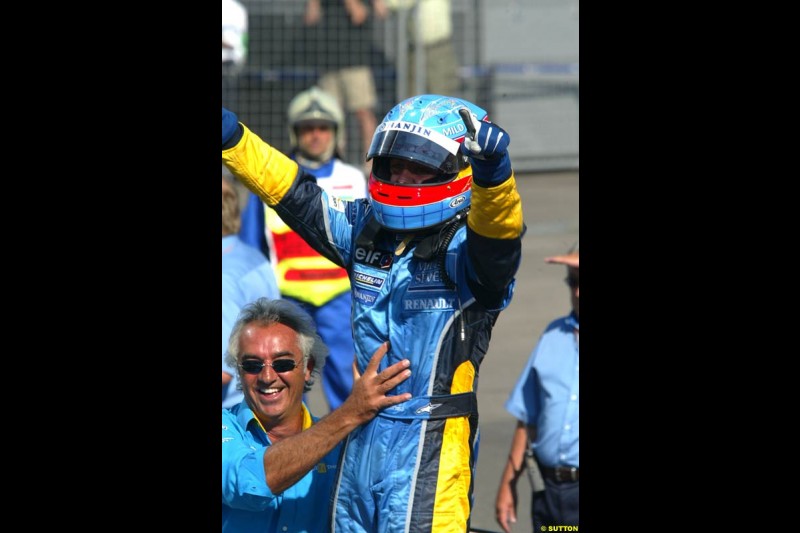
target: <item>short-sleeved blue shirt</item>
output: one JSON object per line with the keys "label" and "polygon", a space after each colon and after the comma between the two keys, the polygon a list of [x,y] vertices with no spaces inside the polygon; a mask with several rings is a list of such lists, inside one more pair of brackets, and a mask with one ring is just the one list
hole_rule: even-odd
{"label": "short-sleeved blue shirt", "polygon": [[[331,493],[335,478],[341,443],[330,452],[309,472],[295,484],[282,493],[273,494],[267,485],[263,456],[265,451],[271,444],[265,431],[244,401],[230,409],[222,408],[222,532],[249,533],[318,533],[327,530],[331,514],[330,509]],[[303,430],[307,429],[319,419],[313,416],[303,404],[304,417]]]}
{"label": "short-sleeved blue shirt", "polygon": [[522,422],[536,427],[537,433],[533,448],[537,458],[545,466],[568,466],[579,467],[579,359],[578,320],[574,313],[550,323],[540,338],[505,405],[508,412]]}

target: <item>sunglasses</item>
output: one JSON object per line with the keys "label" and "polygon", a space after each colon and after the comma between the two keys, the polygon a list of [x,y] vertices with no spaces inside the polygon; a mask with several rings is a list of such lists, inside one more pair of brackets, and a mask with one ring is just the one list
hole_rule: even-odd
{"label": "sunglasses", "polygon": [[302,359],[300,361],[296,361],[289,359],[280,359],[271,363],[267,363],[257,360],[248,360],[244,361],[239,365],[245,373],[250,374],[257,375],[261,373],[265,366],[270,366],[277,373],[283,373],[292,371],[301,363]]}
{"label": "sunglasses", "polygon": [[577,278],[570,277],[566,277],[564,281],[569,287],[574,289],[579,287],[579,279]]}

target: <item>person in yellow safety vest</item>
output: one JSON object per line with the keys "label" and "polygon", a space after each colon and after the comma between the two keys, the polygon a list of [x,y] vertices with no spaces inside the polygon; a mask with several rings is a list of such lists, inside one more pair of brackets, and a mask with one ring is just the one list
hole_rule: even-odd
{"label": "person in yellow safety vest", "polygon": [[[307,311],[315,321],[319,335],[330,350],[322,374],[323,391],[330,410],[337,408],[348,396],[353,385],[352,368],[354,349],[350,321],[352,296],[347,272],[316,252],[296,233],[285,224],[274,210],[264,205],[255,194],[251,193],[247,210],[257,214],[243,217],[249,221],[249,226],[242,231],[252,237],[243,239],[256,245],[265,244],[274,269],[282,297],[295,302]],[[296,94],[288,106],[288,121],[291,150],[290,157],[316,178],[317,182],[329,195],[348,200],[367,197],[366,178],[360,169],[343,161],[341,155],[344,151],[344,113],[334,97],[315,86]],[[266,243],[260,242],[264,234]]]}

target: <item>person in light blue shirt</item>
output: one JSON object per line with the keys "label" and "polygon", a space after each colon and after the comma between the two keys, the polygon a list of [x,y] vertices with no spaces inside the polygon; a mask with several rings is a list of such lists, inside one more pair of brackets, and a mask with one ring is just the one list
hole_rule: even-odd
{"label": "person in light blue shirt", "polygon": [[354,384],[351,394],[340,407],[321,419],[312,416],[302,399],[304,393],[309,391],[324,364],[328,349],[318,336],[312,317],[291,301],[261,298],[243,307],[232,329],[226,355],[228,363],[238,371],[245,400],[230,409],[222,408],[222,531],[240,533],[272,532],[317,533],[328,530],[331,518],[330,503],[341,451],[341,441],[356,427],[374,418],[381,409],[396,405],[410,399],[411,393],[386,396],[388,392],[410,376],[409,359],[404,359],[378,373],[378,366],[389,348],[387,341],[376,350],[362,376],[354,370]]}
{"label": "person in light blue shirt", "polygon": [[[544,531],[547,526],[573,526],[577,528],[579,524],[579,253],[576,245],[565,255],[547,258],[547,262],[566,265],[572,312],[551,322],[541,336],[505,405],[507,411],[518,420],[507,463],[502,476],[496,499],[496,520],[506,533],[511,533],[511,523],[516,523],[517,493],[515,485],[523,469],[527,466],[533,486],[531,508],[533,531]],[[526,463],[526,455],[531,459]]]}
{"label": "person in light blue shirt", "polygon": [[244,305],[260,297],[280,298],[280,294],[270,262],[261,251],[241,241],[237,235],[241,224],[239,195],[230,173],[224,168],[222,183],[222,407],[231,407],[242,401],[243,397],[235,371],[227,366],[224,359],[230,332],[239,312]]}

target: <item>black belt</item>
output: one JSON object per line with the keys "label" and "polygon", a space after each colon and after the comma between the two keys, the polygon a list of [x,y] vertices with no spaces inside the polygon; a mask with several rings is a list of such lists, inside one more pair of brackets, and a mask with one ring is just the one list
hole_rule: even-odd
{"label": "black belt", "polygon": [[471,392],[448,395],[418,396],[405,402],[391,406],[379,411],[378,416],[385,418],[398,419],[415,419],[432,420],[472,415],[477,412],[477,402],[476,393]]}
{"label": "black belt", "polygon": [[575,467],[556,467],[554,468],[541,466],[539,467],[543,477],[548,479],[557,483],[576,482],[579,480],[579,469]]}

